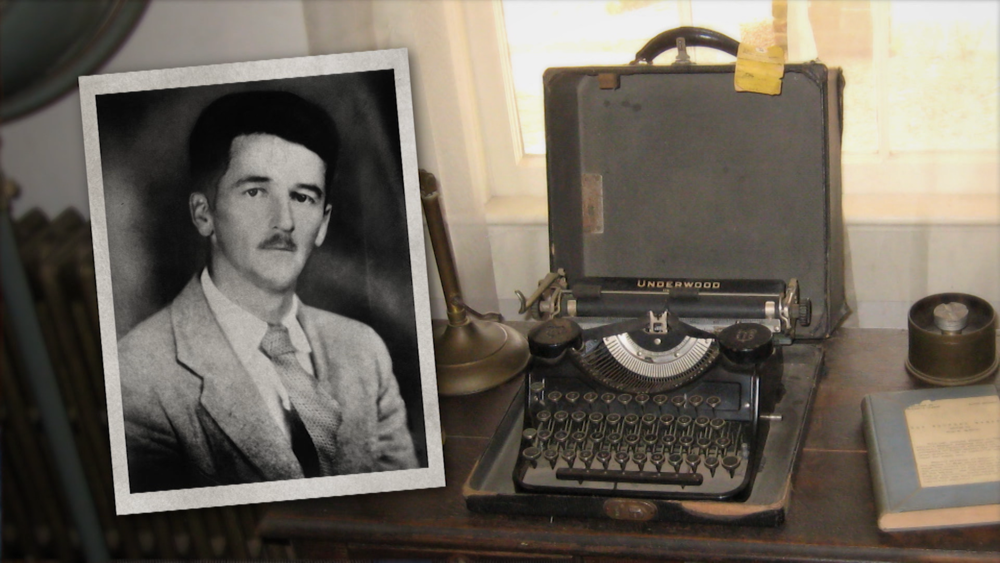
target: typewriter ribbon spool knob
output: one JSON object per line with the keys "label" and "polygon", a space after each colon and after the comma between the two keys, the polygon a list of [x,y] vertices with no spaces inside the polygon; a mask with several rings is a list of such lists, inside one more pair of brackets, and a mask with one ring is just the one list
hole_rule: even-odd
{"label": "typewriter ribbon spool knob", "polygon": [[527,365],[529,358],[528,342],[519,332],[501,323],[500,315],[495,313],[479,314],[466,305],[462,299],[454,259],[441,208],[437,181],[433,174],[421,169],[419,173],[421,198],[447,308],[448,324],[434,329],[434,342],[439,395],[450,396],[473,394],[496,387],[521,373]]}
{"label": "typewriter ribbon spool knob", "polygon": [[757,323],[736,323],[726,328],[719,333],[718,337],[723,354],[733,362],[739,364],[751,364],[765,361],[772,353],[774,348],[771,330],[765,326]]}
{"label": "typewriter ribbon spool knob", "polygon": [[1000,357],[997,353],[996,338],[996,315],[989,303],[978,297],[960,293],[944,293],[929,296],[919,300],[911,307],[908,317],[908,332],[909,347],[905,367],[910,374],[919,379],[937,385],[949,386],[968,384],[984,379],[996,371]]}
{"label": "typewriter ribbon spool knob", "polygon": [[539,324],[532,328],[528,335],[529,350],[533,356],[542,360],[556,361],[561,358],[568,348],[579,348],[582,344],[582,330],[578,324],[566,318],[554,318]]}

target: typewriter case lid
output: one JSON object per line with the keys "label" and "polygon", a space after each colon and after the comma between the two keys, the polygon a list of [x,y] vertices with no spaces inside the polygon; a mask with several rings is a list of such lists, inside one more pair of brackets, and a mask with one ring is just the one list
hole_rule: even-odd
{"label": "typewriter case lid", "polygon": [[[565,270],[569,286],[585,278],[590,285],[602,278],[647,278],[699,280],[798,280],[802,299],[812,299],[813,323],[796,331],[799,338],[827,337],[847,312],[844,294],[843,233],[840,185],[840,158],[842,73],[818,62],[786,64],[779,96],[734,91],[734,65],[641,64],[607,67],[551,68],[543,74],[547,155],[550,255],[551,271]],[[700,28],[677,28],[655,38],[636,56],[638,61],[672,47],[675,37],[687,37],[687,45],[719,46],[735,55],[737,41]]]}

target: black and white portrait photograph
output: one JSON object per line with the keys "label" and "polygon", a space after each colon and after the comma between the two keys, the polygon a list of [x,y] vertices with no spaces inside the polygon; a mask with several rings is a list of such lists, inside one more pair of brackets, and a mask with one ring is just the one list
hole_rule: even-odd
{"label": "black and white portrait photograph", "polygon": [[405,49],[83,77],[80,83],[117,512],[125,514],[444,486],[444,479],[407,53]]}

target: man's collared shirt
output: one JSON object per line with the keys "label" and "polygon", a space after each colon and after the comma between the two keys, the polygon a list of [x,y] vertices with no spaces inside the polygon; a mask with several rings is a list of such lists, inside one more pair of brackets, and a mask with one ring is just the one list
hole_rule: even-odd
{"label": "man's collared shirt", "polygon": [[[288,425],[286,413],[291,409],[289,397],[272,361],[261,351],[260,344],[267,330],[267,323],[241,308],[222,293],[213,282],[206,268],[202,273],[200,280],[210,309],[238,358],[258,389],[271,416],[291,442],[291,431]],[[314,375],[311,357],[312,350],[305,333],[297,319],[300,303],[298,297],[293,295],[293,304],[280,323],[288,329],[291,341],[296,350],[296,357],[299,363],[309,374]]]}

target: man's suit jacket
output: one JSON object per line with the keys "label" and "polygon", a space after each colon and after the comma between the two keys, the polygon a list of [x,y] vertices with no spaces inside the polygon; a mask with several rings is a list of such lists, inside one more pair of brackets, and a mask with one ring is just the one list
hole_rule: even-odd
{"label": "man's suit jacket", "polygon": [[[131,493],[302,478],[302,471],[286,437],[268,413],[260,393],[236,355],[209,308],[200,281],[196,275],[170,305],[138,325],[119,342],[119,364]],[[340,466],[339,475],[416,467],[416,461],[403,404],[391,366],[389,354],[382,340],[368,325],[302,304],[297,317],[312,345],[315,373],[321,384],[339,404],[343,417],[337,432]]]}

